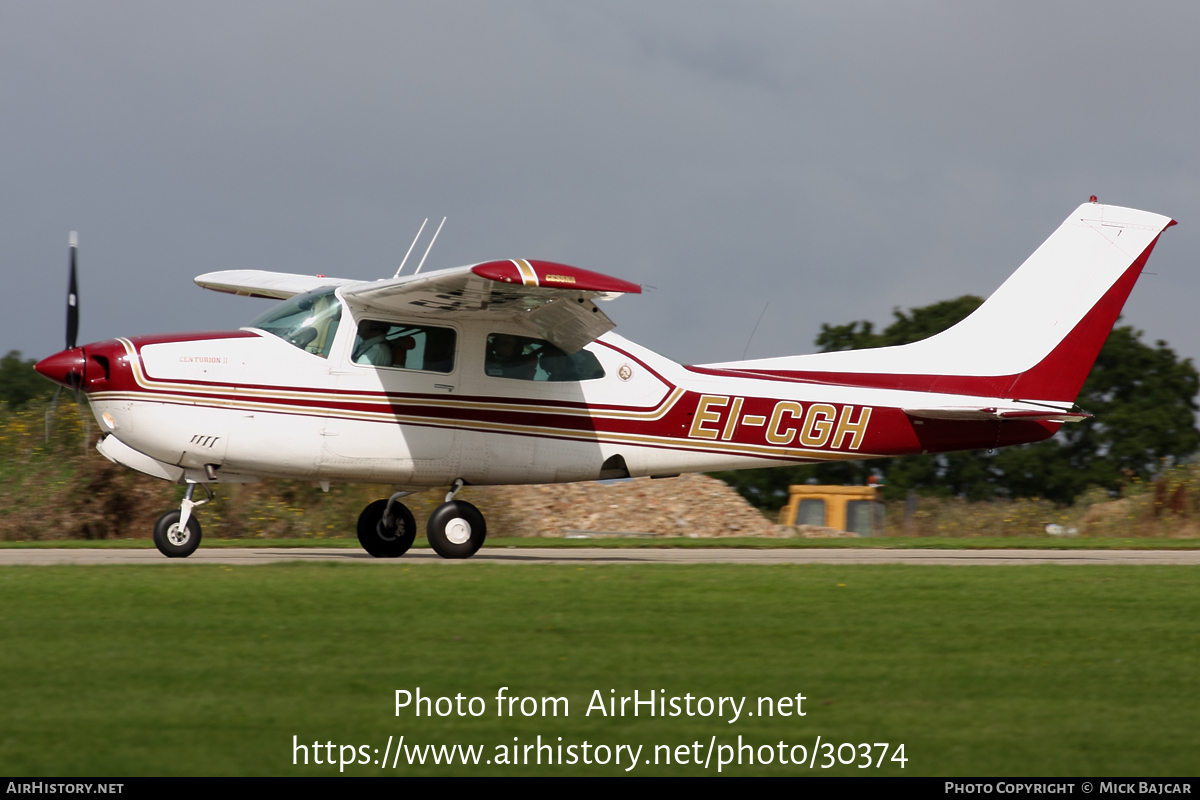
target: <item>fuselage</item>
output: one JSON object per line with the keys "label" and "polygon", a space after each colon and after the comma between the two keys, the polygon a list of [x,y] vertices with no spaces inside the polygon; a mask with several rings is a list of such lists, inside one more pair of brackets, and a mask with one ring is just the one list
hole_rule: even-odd
{"label": "fuselage", "polygon": [[159,476],[198,482],[240,481],[261,477],[380,483],[414,488],[444,485],[458,478],[475,485],[570,482],[626,475],[636,477],[994,447],[1048,438],[1060,422],[913,419],[904,409],[1011,404],[1011,399],[863,387],[782,377],[751,376],[737,370],[686,367],[609,332],[583,348],[598,365],[582,380],[553,380],[544,371],[518,375],[495,367],[497,337],[528,337],[528,330],[482,319],[383,318],[395,330],[408,323],[452,330],[452,353],[429,369],[366,363],[363,314],[343,305],[340,322],[323,331],[324,341],[299,343],[254,327],[226,332],[119,338],[52,356],[74,366],[102,431],[128,448],[176,471]]}

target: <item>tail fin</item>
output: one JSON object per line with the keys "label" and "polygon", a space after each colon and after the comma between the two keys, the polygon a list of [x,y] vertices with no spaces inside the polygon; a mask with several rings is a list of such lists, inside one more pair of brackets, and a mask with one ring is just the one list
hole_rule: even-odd
{"label": "tail fin", "polygon": [[1162,231],[1176,223],[1164,216],[1131,209],[1087,203],[1079,207],[991,297],[971,315],[944,332],[915,343],[899,346],[707,365],[778,378],[856,386],[1073,403]]}

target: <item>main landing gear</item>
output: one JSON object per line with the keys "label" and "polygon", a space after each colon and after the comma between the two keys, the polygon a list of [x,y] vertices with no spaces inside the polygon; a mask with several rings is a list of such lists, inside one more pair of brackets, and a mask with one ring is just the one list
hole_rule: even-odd
{"label": "main landing gear", "polygon": [[378,558],[393,558],[401,556],[411,547],[416,535],[416,525],[414,517],[410,510],[397,500],[413,492],[397,492],[385,500],[378,500],[368,505],[360,515],[357,525],[357,533],[361,546],[371,555]]}
{"label": "main landing gear", "polygon": [[158,550],[164,555],[170,558],[183,558],[191,555],[199,546],[201,539],[201,527],[196,517],[192,515],[193,508],[211,501],[215,495],[207,485],[202,484],[208,498],[197,501],[192,500],[197,483],[188,483],[186,489],[185,496],[178,511],[170,511],[160,516],[154,527],[153,540]]}
{"label": "main landing gear", "polygon": [[[458,478],[443,502],[430,515],[427,525],[427,536],[431,546],[441,557],[451,559],[469,558],[480,548],[486,537],[486,523],[480,511],[473,504],[453,499],[465,483]],[[375,501],[366,507],[360,516],[357,528],[359,540],[365,550],[375,557],[397,557],[404,554],[414,542],[416,528],[413,514],[398,500],[412,492],[397,492],[388,499]]]}
{"label": "main landing gear", "polygon": [[451,559],[464,559],[474,555],[482,545],[486,537],[486,525],[483,515],[475,506],[464,501],[457,501],[452,499],[464,485],[462,479],[457,479],[446,497],[445,501],[432,512],[427,523],[427,535],[430,545],[441,557]]}

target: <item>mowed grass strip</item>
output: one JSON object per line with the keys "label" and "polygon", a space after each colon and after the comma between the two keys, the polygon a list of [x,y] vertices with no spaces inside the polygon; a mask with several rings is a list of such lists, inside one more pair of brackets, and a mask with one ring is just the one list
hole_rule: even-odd
{"label": "mowed grass strip", "polygon": [[[10,567],[0,570],[0,762],[8,775],[241,775],[338,774],[340,767],[311,764],[313,741],[366,748],[371,761],[381,757],[389,736],[405,735],[405,745],[485,745],[479,766],[353,764],[346,775],[449,774],[623,774],[628,765],[486,765],[501,747],[536,743],[644,746],[634,774],[706,774],[700,766],[663,763],[662,745],[719,744],[778,745],[825,743],[905,743],[906,765],[820,767],[771,764],[730,765],[722,774],[1194,775],[1195,720],[1200,698],[1200,589],[1190,567],[1049,566],[1005,567],[644,565],[583,567],[464,564],[452,569],[379,569],[349,565]],[[594,689],[607,698],[634,692],[747,697],[742,717],[669,717],[584,715]],[[394,690],[420,687],[425,696],[480,696],[488,702],[484,717],[394,715]],[[494,697],[503,685],[513,696],[568,697],[571,716],[497,717]],[[792,696],[804,694],[805,717],[749,717],[759,696]],[[309,746],[310,764],[293,766],[293,735]]]}

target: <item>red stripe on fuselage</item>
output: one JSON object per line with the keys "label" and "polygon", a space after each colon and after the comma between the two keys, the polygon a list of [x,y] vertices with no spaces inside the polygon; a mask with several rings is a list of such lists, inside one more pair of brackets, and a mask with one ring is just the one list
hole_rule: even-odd
{"label": "red stripe on fuselage", "polygon": [[161,344],[197,341],[245,338],[261,338],[260,334],[251,331],[241,330],[234,331],[200,332],[186,332],[167,334],[154,334],[128,337],[124,337],[133,344],[140,353],[142,347],[154,344]]}
{"label": "red stripe on fuselage", "polygon": [[[367,421],[374,416],[404,418],[403,425],[461,429],[568,440],[580,437],[661,449],[685,446],[688,451],[730,455],[745,455],[787,462],[812,460],[799,440],[799,416],[780,417],[773,433],[796,433],[785,447],[774,446],[765,439],[766,424],[729,424],[735,403],[707,404],[707,414],[718,414],[716,421],[704,423],[702,431],[730,431],[730,437],[709,441],[692,435],[694,418],[703,394],[691,390],[677,395],[675,386],[650,366],[626,350],[607,343],[600,343],[654,375],[666,388],[658,406],[649,408],[614,405],[589,405],[585,402],[484,396],[453,396],[439,394],[385,393],[160,379],[143,372],[143,383],[137,383],[131,363],[113,371],[112,380],[89,388],[93,391],[122,393],[134,399],[220,408],[232,406],[268,406],[268,412]],[[874,407],[870,424],[853,452],[842,446],[818,446],[814,450],[841,458],[856,452],[873,456],[993,447],[1048,438],[1059,428],[1055,423],[1025,422],[959,422],[930,420],[916,426],[899,408]],[[258,334],[243,332],[138,337],[132,341],[138,356],[130,355],[121,341],[113,340],[88,347],[116,362],[140,359],[140,348],[152,344],[250,337]],[[768,421],[780,399],[765,397],[742,397],[736,408],[739,419],[747,415]],[[639,415],[633,418],[605,417],[605,413]],[[598,416],[560,412],[595,411]],[[848,406],[858,418],[862,406]],[[839,414],[847,404],[836,404]],[[743,378],[756,376],[734,372]]]}

